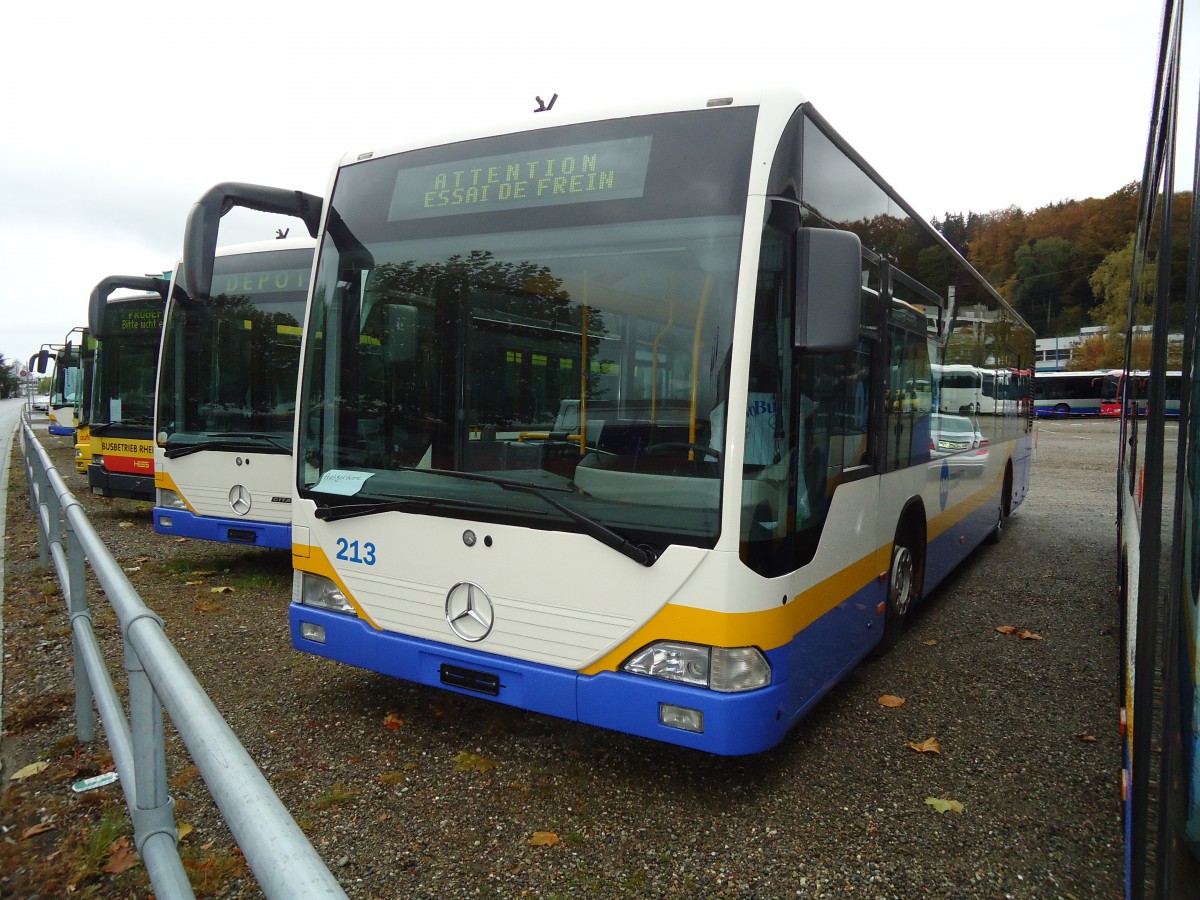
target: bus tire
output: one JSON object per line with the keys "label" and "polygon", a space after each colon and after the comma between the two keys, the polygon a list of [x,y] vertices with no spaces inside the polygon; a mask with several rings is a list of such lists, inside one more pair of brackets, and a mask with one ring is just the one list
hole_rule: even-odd
{"label": "bus tire", "polygon": [[1003,537],[1004,528],[1011,513],[1012,505],[1012,472],[1011,463],[1006,466],[1001,494],[999,499],[997,517],[994,527],[987,537],[987,542],[991,544],[999,544]]}
{"label": "bus tire", "polygon": [[888,575],[884,634],[880,644],[880,650],[888,650],[896,644],[906,627],[913,605],[920,599],[923,582],[924,564],[924,542],[922,532],[906,518],[899,529],[893,545],[892,557]]}
{"label": "bus tire", "polygon": [[1064,403],[1060,403],[1054,407],[1053,411],[1055,416],[1061,418],[1069,418],[1071,410],[1070,406]]}

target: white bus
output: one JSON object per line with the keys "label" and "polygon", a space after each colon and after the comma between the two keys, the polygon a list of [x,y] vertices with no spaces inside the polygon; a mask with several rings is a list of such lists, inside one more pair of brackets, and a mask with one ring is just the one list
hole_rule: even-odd
{"label": "white bus", "polygon": [[82,399],[83,373],[80,349],[85,342],[87,331],[81,327],[77,327],[67,334],[63,344],[54,355],[55,362],[48,411],[48,433],[58,436],[74,436],[78,422],[78,409]]}
{"label": "white bus", "polygon": [[190,299],[180,288],[177,268],[165,318],[156,397],[154,527],[159,533],[280,549],[291,547],[292,441],[301,329],[315,244],[309,239],[289,239],[226,247],[217,250],[211,295],[200,301]]}
{"label": "white bus", "polygon": [[[911,607],[986,538],[998,536],[1028,488],[1032,444],[1029,418],[993,417],[979,440],[933,455],[929,382],[944,347],[972,340],[946,312],[948,296],[989,309],[986,337],[999,367],[1032,368],[1034,334],[1004,300],[795,93],[773,93],[637,106],[602,119],[573,112],[569,100],[503,129],[352,152],[335,168],[327,201],[300,192],[218,184],[192,209],[183,251],[188,292],[203,303],[221,211],[237,204],[304,217],[321,242],[305,325],[292,500],[295,589],[289,614],[294,647],[427,685],[715,753],[748,754],[771,748],[859,660],[898,634]],[[941,257],[940,280],[917,281],[917,253]]]}
{"label": "white bus", "polygon": [[958,415],[974,415],[980,411],[983,394],[983,371],[978,367],[967,364],[954,364],[938,365],[932,365],[933,376],[933,388],[937,401],[937,407],[940,412]]}
{"label": "white bus", "polygon": [[1061,371],[1037,373],[1034,378],[1034,401],[1036,416],[1059,418],[1101,415],[1105,379],[1109,374],[1109,370],[1088,370],[1084,371]]}

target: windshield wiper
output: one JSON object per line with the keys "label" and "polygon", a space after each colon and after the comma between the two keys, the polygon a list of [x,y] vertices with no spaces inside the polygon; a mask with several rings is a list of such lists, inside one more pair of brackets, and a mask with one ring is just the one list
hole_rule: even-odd
{"label": "windshield wiper", "polygon": [[569,508],[552,497],[541,488],[528,483],[483,474],[441,469],[406,467],[401,467],[399,471],[427,473],[492,484],[503,489],[533,495],[577,523],[585,534],[648,568],[656,561],[656,555],[652,549],[643,544],[635,544],[599,521]]}
{"label": "windshield wiper", "polygon": [[[164,454],[166,458],[173,459],[204,451],[219,451],[234,452],[248,449],[250,442],[255,440],[265,442],[267,447],[261,448],[262,452],[290,455],[292,451],[290,447],[276,438],[264,434],[248,432],[229,432],[219,434],[214,440],[206,440],[175,447],[168,446]],[[261,449],[254,446],[255,451]]]}
{"label": "windshield wiper", "polygon": [[489,510],[494,509],[493,505],[464,500],[450,500],[411,496],[385,500],[369,500],[336,505],[318,503],[314,515],[322,521],[334,521],[392,511],[405,511],[416,508],[425,509],[437,506],[450,506],[475,510]]}

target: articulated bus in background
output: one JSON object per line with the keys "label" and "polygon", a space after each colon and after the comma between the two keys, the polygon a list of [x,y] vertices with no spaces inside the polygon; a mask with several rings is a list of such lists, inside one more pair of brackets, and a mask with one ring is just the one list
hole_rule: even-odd
{"label": "articulated bus in background", "polygon": [[85,475],[91,459],[90,432],[90,402],[94,378],[97,343],[95,335],[90,330],[84,334],[80,349],[80,359],[82,374],[80,401],[77,408],[76,421],[75,465],[77,473]]}
{"label": "articulated bus in background", "polygon": [[[1121,415],[1122,403],[1129,403],[1131,411],[1136,408],[1138,416],[1147,415],[1147,401],[1150,373],[1145,371],[1112,370],[1104,379],[1101,400],[1101,416],[1116,417]],[[1168,370],[1165,377],[1164,414],[1169,418],[1177,418],[1179,414],[1182,386],[1182,372]]]}
{"label": "articulated bus in background", "polygon": [[1108,370],[1090,370],[1086,371],[1062,371],[1037,373],[1033,380],[1034,409],[1037,416],[1061,418],[1100,415],[1104,380],[1109,374]]}
{"label": "articulated bus in background", "polygon": [[[165,278],[149,276],[112,276],[97,284],[90,297],[89,322],[92,333],[100,339],[90,408],[91,460],[87,470],[91,492],[100,495],[153,502],[155,495],[153,429],[154,394],[165,301],[170,282]],[[144,291],[149,293],[115,297],[108,296],[117,289]]]}
{"label": "articulated bus in background", "polygon": [[291,548],[292,470],[291,458],[301,331],[314,250],[310,239],[290,239],[220,248],[216,257],[212,296],[196,302],[180,288],[178,270],[167,308],[157,392],[154,526],[159,533],[281,549]]}
{"label": "articulated bus in background", "polygon": [[[1200,148],[1200,129],[1189,146],[1176,150],[1178,98],[1196,83],[1181,81],[1181,56],[1196,52],[1196,46],[1183,47],[1183,2],[1166,0],[1156,82],[1134,242],[1127,336],[1151,324],[1151,356],[1140,397],[1147,401],[1144,418],[1134,402],[1117,403],[1122,412],[1117,481],[1119,562],[1117,572],[1122,618],[1122,778],[1128,899],[1197,897],[1200,892],[1200,701],[1197,657],[1200,649],[1200,379],[1196,354],[1197,326],[1200,315],[1200,207],[1191,203],[1191,222],[1176,220],[1180,192],[1200,190],[1200,170],[1194,170],[1191,185],[1179,185],[1175,171],[1176,160],[1190,166]],[[1169,311],[1186,309],[1177,424],[1167,422],[1171,390],[1168,354]],[[1127,337],[1126,358],[1131,359],[1131,345]]]}
{"label": "articulated bus in background", "polygon": [[82,396],[82,371],[79,347],[82,339],[86,332],[81,326],[68,333],[62,346],[55,355],[55,363],[50,395],[48,432],[53,436],[75,436],[77,408]]}
{"label": "articulated bus in background", "polygon": [[938,410],[943,413],[966,416],[985,415],[1026,415],[1028,411],[1030,369],[1008,369],[961,364],[951,364],[943,366],[934,366],[935,383],[939,385],[939,394],[936,400]]}
{"label": "articulated bus in background", "polygon": [[[795,93],[776,92],[631,108],[621,117],[589,121],[564,101],[505,130],[374,152],[351,152],[335,170],[328,199],[247,185],[217,185],[192,209],[185,241],[184,279],[202,302],[221,211],[237,204],[301,216],[321,242],[306,322],[294,459],[292,640],[298,649],[412,681],[714,753],[751,754],[773,746],[835,682],[880,644],[894,641],[911,607],[989,536],[997,537],[1029,486],[1032,423],[1026,414],[979,419],[989,451],[979,455],[975,435],[934,455],[932,368],[969,360],[983,342],[995,368],[1028,369],[1033,361],[1034,334],[1006,302]],[[949,296],[984,311],[982,321],[960,322],[950,312]],[[917,271],[942,273],[924,284]]]}
{"label": "articulated bus in background", "polygon": [[979,413],[986,415],[1007,415],[1028,416],[1031,408],[1030,404],[1032,367],[1021,369],[1005,369],[981,368],[982,378],[982,393],[978,408]]}

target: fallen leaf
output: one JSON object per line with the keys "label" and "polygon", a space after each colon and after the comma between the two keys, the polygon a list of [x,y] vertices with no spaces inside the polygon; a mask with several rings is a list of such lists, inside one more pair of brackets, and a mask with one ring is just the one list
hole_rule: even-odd
{"label": "fallen leaf", "polygon": [[454,771],[464,771],[487,772],[496,766],[497,762],[472,752],[462,751],[454,757]]}
{"label": "fallen leaf", "polygon": [[929,639],[922,642],[926,646],[936,646],[938,643],[938,641],[934,639]]}
{"label": "fallen leaf", "polygon": [[193,539],[185,537],[176,537],[173,542],[178,543],[190,542]]}
{"label": "fallen leaf", "polygon": [[1033,632],[1012,626],[997,626],[995,631],[1008,635],[1015,635],[1025,640],[1043,640],[1041,636]]}
{"label": "fallen leaf", "polygon": [[210,589],[210,593],[232,593],[234,589],[229,586],[222,586],[220,587],[214,587]]}
{"label": "fallen leaf", "polygon": [[55,825],[44,822],[24,829],[21,836],[23,840],[49,831],[53,829]]}
{"label": "fallen leaf", "polygon": [[879,697],[878,702],[881,706],[892,708],[898,708],[903,706],[905,702],[904,698],[886,694]]}
{"label": "fallen leaf", "polygon": [[396,714],[389,712],[385,717],[383,721],[384,727],[390,730],[396,730],[402,727],[406,724],[405,720]]}
{"label": "fallen leaf", "polygon": [[961,814],[964,810],[964,805],[957,801],[930,797],[925,800],[926,804],[931,806],[940,813],[944,814],[950,810]]}
{"label": "fallen leaf", "polygon": [[918,753],[936,753],[940,754],[941,748],[940,744],[935,737],[931,737],[920,743],[910,742],[906,745]]}
{"label": "fallen leaf", "polygon": [[27,765],[12,775],[10,780],[17,781],[24,780],[35,775],[39,774],[49,766],[49,763],[45,761],[40,761]]}
{"label": "fallen leaf", "polygon": [[1079,742],[1094,743],[1098,741],[1098,739],[1096,735],[1090,732],[1086,732],[1075,735],[1075,740]]}
{"label": "fallen leaf", "polygon": [[125,528],[133,527],[133,523],[129,521],[123,521],[118,523],[118,527]]}
{"label": "fallen leaf", "polygon": [[560,842],[560,838],[556,833],[545,831],[534,832],[529,842],[529,846],[552,846]]}
{"label": "fallen leaf", "polygon": [[136,852],[132,851],[127,838],[122,838],[112,845],[109,852],[109,862],[104,866],[103,871],[110,874],[120,874],[140,863]]}
{"label": "fallen leaf", "polygon": [[185,586],[189,586],[198,585],[202,584],[204,582],[201,580],[190,580],[185,582]]}
{"label": "fallen leaf", "polygon": [[223,608],[220,604],[208,602],[199,602],[194,607],[197,611],[206,613],[219,611]]}
{"label": "fallen leaf", "polygon": [[182,821],[177,827],[177,839],[182,840],[192,833],[194,827],[190,824]]}

